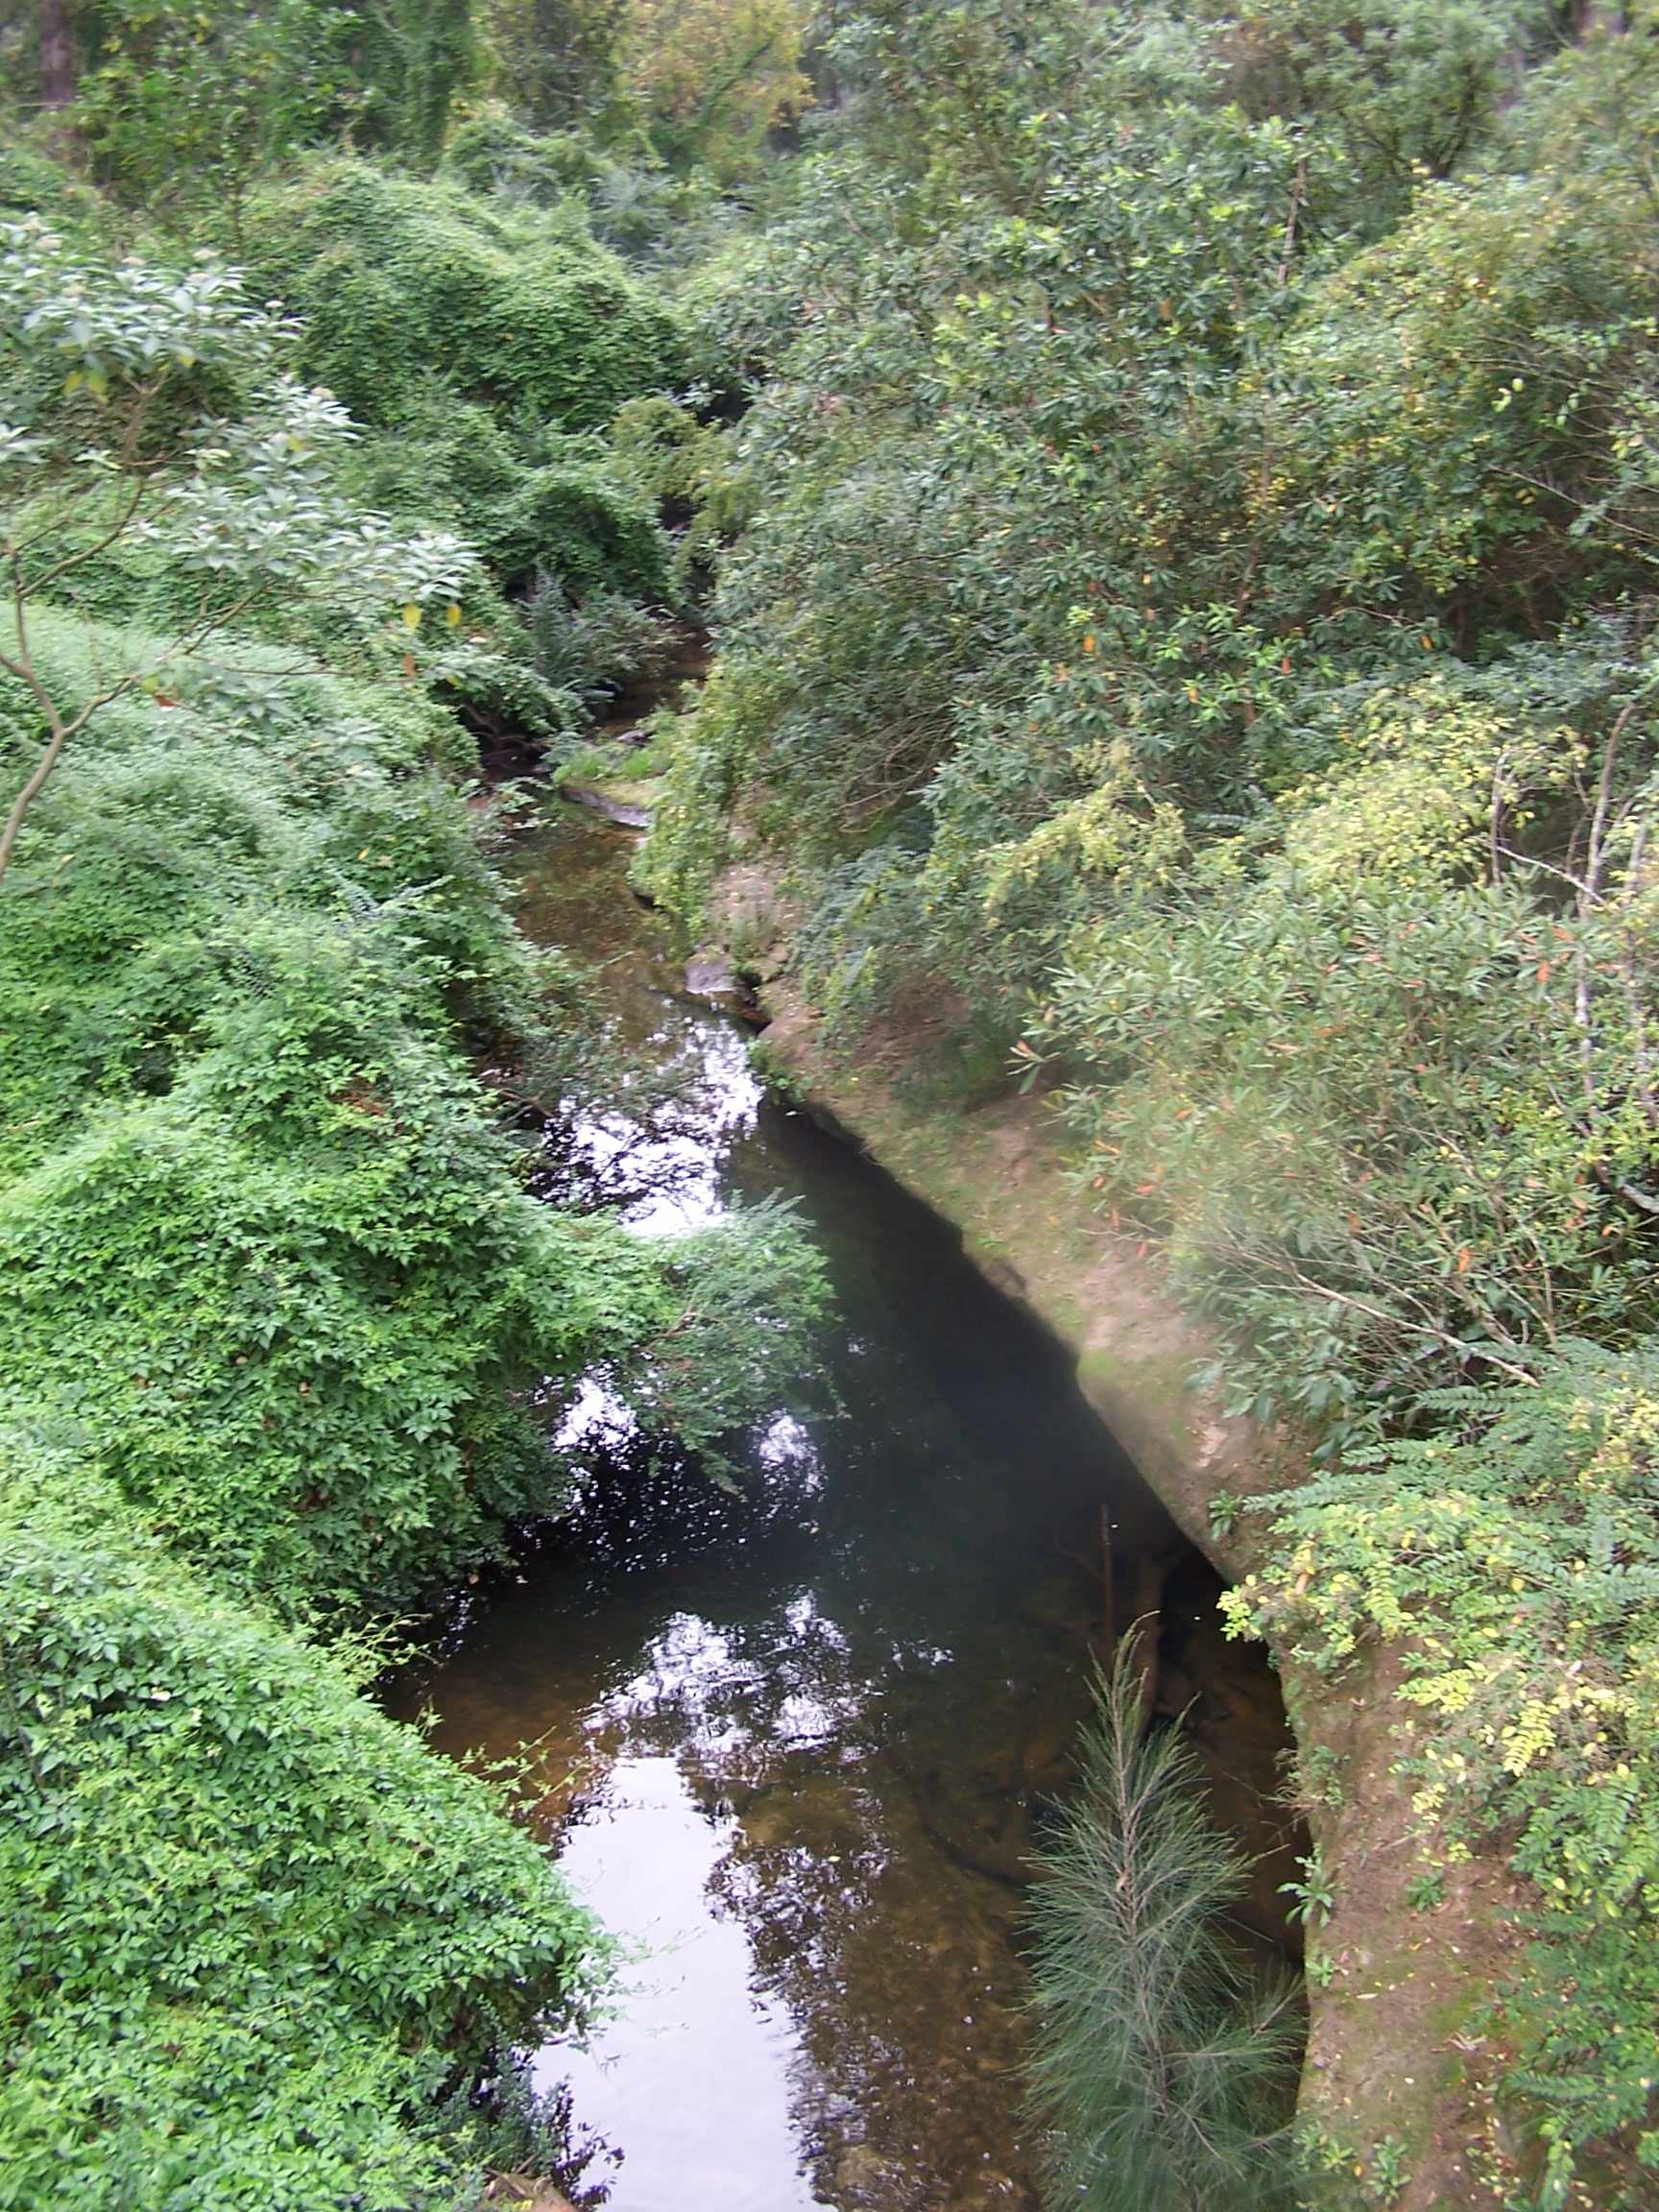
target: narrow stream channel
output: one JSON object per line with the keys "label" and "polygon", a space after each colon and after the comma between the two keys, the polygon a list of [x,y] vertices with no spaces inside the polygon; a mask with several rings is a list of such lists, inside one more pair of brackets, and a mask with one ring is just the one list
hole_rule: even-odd
{"label": "narrow stream channel", "polygon": [[823,1352],[835,1411],[820,1384],[780,1374],[776,1414],[751,1440],[742,1496],[689,1471],[643,1466],[624,1418],[594,1385],[565,1417],[565,1436],[602,1473],[584,1510],[527,1548],[518,1574],[463,1610],[445,1643],[393,1685],[394,1709],[435,1713],[437,1743],[457,1754],[532,1752],[550,1839],[577,1890],[631,1949],[619,2008],[586,2054],[552,2048],[537,2061],[541,2085],[570,2084],[577,2120],[600,2141],[584,2179],[616,2212],[792,2212],[811,2206],[932,2212],[1035,2206],[1028,2128],[1021,2113],[1021,1863],[1086,1705],[1091,1639],[1102,1630],[1101,1516],[1117,1525],[1120,1556],[1143,1548],[1166,1563],[1162,1658],[1180,1703],[1201,1690],[1219,1774],[1262,1840],[1285,1825],[1267,1802],[1284,1731],[1272,1676],[1215,1631],[1214,1587],[1076,1392],[1062,1350],[971,1268],[947,1228],[810,1119],[761,1094],[733,1023],[678,991],[652,923],[626,892],[627,834],[562,811],[527,842],[519,865],[521,919],[534,937],[605,963],[606,987],[624,1030],[687,1077],[684,1094],[653,1116],[589,1126],[544,1171],[607,1184],[648,1233],[767,1191],[795,1197],[829,1257],[839,1307]]}

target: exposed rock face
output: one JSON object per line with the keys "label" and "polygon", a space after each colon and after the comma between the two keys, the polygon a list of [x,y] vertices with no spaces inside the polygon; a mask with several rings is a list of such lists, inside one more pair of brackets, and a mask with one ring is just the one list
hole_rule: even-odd
{"label": "exposed rock face", "polygon": [[730,957],[721,949],[695,950],[686,962],[684,982],[687,995],[711,1000],[737,1019],[757,1025],[764,1025],[765,1019],[752,986],[737,971]]}
{"label": "exposed rock face", "polygon": [[[1444,1902],[1426,1912],[1407,1894],[1426,1868],[1413,1838],[1408,1788],[1394,1771],[1411,1720],[1386,1652],[1330,1685],[1279,1655],[1287,1709],[1304,1759],[1314,1750],[1337,1783],[1331,1801],[1306,1807],[1336,1899],[1329,1918],[1309,1927],[1309,1952],[1323,1963],[1309,1987],[1311,2026],[1301,2109],[1332,2151],[1329,2202],[1356,2206],[1377,2201],[1368,2185],[1379,2146],[1397,2144],[1407,2178],[1392,2201],[1399,2212],[1495,2211],[1503,2197],[1480,2174],[1501,2125],[1486,2088],[1492,2061],[1466,2023],[1503,1970],[1514,1914],[1503,1867],[1489,1859],[1444,1870]],[[1217,1528],[1210,1508],[1219,1496],[1261,1497],[1302,1480],[1307,1465],[1294,1438],[1227,1415],[1188,1382],[1214,1348],[1166,1288],[1154,1260],[1116,1238],[1078,1202],[1044,1125],[1041,1103],[1027,1096],[929,1114],[900,1097],[902,1046],[845,1064],[822,1050],[811,1014],[784,982],[764,988],[767,1052],[804,1104],[866,1149],[884,1169],[961,1230],[965,1249],[994,1282],[1027,1305],[1075,1353],[1080,1385],[1184,1531],[1230,1580],[1249,1573],[1262,1539],[1251,1517]],[[746,942],[755,940],[757,889],[752,870],[742,879]]]}
{"label": "exposed rock face", "polygon": [[551,2182],[540,2177],[518,2175],[498,2175],[492,2179],[485,2193],[484,2202],[492,2207],[516,2208],[516,2212],[574,2212],[569,2201]]}

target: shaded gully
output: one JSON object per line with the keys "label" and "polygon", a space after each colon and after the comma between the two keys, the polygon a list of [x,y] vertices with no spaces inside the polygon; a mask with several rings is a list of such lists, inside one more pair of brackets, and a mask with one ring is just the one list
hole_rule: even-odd
{"label": "shaded gully", "polygon": [[852,1149],[758,1086],[737,1023],[684,994],[656,925],[626,890],[626,831],[559,807],[518,853],[519,916],[532,936],[596,963],[619,1029],[674,1081],[650,1104],[548,1136],[537,1170],[547,1191],[613,1194],[643,1234],[662,1233],[764,1192],[795,1198],[829,1259],[837,1300],[819,1379],[779,1374],[776,1413],[747,1440],[743,1480],[730,1491],[684,1465],[653,1463],[597,1377],[561,1413],[562,1438],[591,1475],[574,1516],[524,1538],[517,1569],[467,1599],[444,1642],[393,1680],[393,1710],[433,1715],[437,1743],[459,1757],[529,1755],[541,1821],[574,1887],[627,1947],[620,2002],[587,2052],[550,2047],[535,2062],[540,2086],[566,2084],[590,2153],[578,2196],[617,2212],[970,2212],[1034,2207],[1033,2145],[1021,2096],[1024,1858],[1067,1775],[1094,1657],[1131,1618],[1157,1615],[1157,1706],[1188,1714],[1222,1815],[1264,1860],[1248,1914],[1262,1936],[1286,1940],[1275,1887],[1293,1868],[1294,1825],[1278,1800],[1286,1735],[1275,1680],[1259,1651],[1221,1639],[1214,1573],[1178,1533],[1076,1392],[1065,1352],[970,1266],[951,1232]]}

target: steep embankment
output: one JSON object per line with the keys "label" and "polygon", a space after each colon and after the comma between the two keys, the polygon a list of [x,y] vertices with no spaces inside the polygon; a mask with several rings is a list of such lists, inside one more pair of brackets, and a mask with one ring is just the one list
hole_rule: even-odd
{"label": "steep embankment", "polygon": [[[1305,1876],[1316,2028],[1307,2109],[1314,2162],[1347,2201],[1643,2208],[1654,2202],[1659,2034],[1659,1731],[1651,1659],[1659,1569],[1659,1084],[1655,1083],[1656,795],[1651,151],[1659,138],[1659,45],[1622,30],[1460,8],[1456,53],[1437,8],[1380,9],[1360,51],[1349,12],[1299,4],[1204,29],[1210,11],[1038,9],[890,10],[857,63],[858,105],[742,272],[767,314],[739,319],[706,287],[699,311],[749,375],[754,400],[731,442],[741,523],[711,613],[720,661],[697,706],[674,726],[642,880],[701,935],[723,870],[762,866],[792,902],[781,964],[862,1077],[810,1069],[807,1079],[881,1155],[1011,1262],[1088,1363],[1090,1388],[1190,1525],[1273,1528],[1225,1610],[1309,1672],[1291,1682],[1319,1850]],[[1018,1061],[1054,1085],[1070,1176],[1030,1164],[1020,1108],[954,1115],[933,1148],[873,1103],[879,1040],[922,1037],[960,1096]],[[1226,1401],[1308,1435],[1306,1479],[1175,1394],[1186,1337],[1158,1294],[1165,1283],[1226,1346]],[[1073,1210],[1126,1228],[1168,1277],[1123,1263],[1104,1238],[1062,1262],[1051,1237]]]}
{"label": "steep embankment", "polygon": [[[602,1211],[566,1212],[534,1194],[473,1065],[511,1061],[564,1096],[626,1074],[579,977],[518,936],[479,840],[467,707],[481,723],[525,695],[575,723],[581,701],[539,665],[529,630],[458,541],[419,522],[419,487],[363,507],[380,455],[305,373],[331,362],[319,338],[253,304],[232,273],[179,248],[151,262],[114,257],[119,218],[87,199],[79,229],[15,224],[0,287],[1,536],[10,576],[0,643],[0,2207],[471,2206],[490,2169],[545,2160],[550,2139],[511,2056],[579,2020],[602,1973],[605,1946],[499,1786],[459,1771],[364,1700],[383,1622],[490,1554],[508,1522],[563,1508],[573,1472],[539,1414],[600,1362],[644,1426],[700,1443],[772,1403],[731,1312],[785,1359],[770,1310],[781,1261],[813,1310],[817,1266],[777,1216],[757,1211],[702,1237],[646,1241]],[[282,277],[301,305],[351,303],[337,272],[374,261],[373,302],[397,321],[397,270],[470,272],[490,311],[564,310],[562,368],[578,380],[585,302],[597,364],[630,295],[592,256],[473,252],[460,200],[352,169],[335,191],[328,280],[294,249]],[[524,482],[531,554],[589,573],[559,453]],[[431,228],[400,264],[341,244],[352,212],[419,224]],[[541,635],[591,614],[551,581]]]}
{"label": "steep embankment", "polygon": [[[1462,2032],[1500,1969],[1511,1916],[1503,1867],[1483,1858],[1447,1871],[1443,1902],[1426,1918],[1414,1888],[1427,1871],[1412,1841],[1407,1788],[1394,1772],[1409,1718],[1393,1667],[1364,1665],[1333,1684],[1291,1663],[1282,1671],[1299,1754],[1295,1789],[1315,1839],[1321,1887],[1334,1896],[1327,1918],[1313,1906],[1309,1926],[1310,2032],[1301,2110],[1329,2159],[1334,2200],[1420,2208],[1490,2205],[1499,2200],[1479,2179],[1481,2140],[1495,2125],[1482,2044]],[[826,1051],[811,1011],[787,981],[767,984],[765,1050],[781,1080],[871,1153],[899,1182],[961,1229],[966,1251],[997,1284],[1022,1299],[1075,1353],[1080,1385],[1186,1532],[1232,1581],[1250,1575],[1261,1539],[1232,1503],[1293,1485],[1307,1466],[1294,1438],[1227,1413],[1188,1379],[1214,1348],[1166,1289],[1156,1262],[1081,1204],[1035,1096],[930,1109],[907,1095],[902,1049],[847,1059]],[[732,889],[748,944],[766,906],[749,881]]]}

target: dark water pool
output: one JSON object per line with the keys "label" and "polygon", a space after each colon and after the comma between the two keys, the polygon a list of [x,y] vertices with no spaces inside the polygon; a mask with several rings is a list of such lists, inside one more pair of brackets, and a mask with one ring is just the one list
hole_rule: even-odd
{"label": "dark water pool", "polygon": [[584,816],[541,831],[522,863],[522,917],[535,935],[608,963],[606,988],[624,1029],[686,1079],[678,1097],[584,1129],[576,1166],[620,1190],[647,1235],[762,1191],[795,1196],[830,1257],[839,1307],[823,1354],[838,1409],[825,1412],[822,1385],[780,1373],[775,1415],[750,1440],[741,1497],[694,1475],[637,1465],[625,1420],[595,1384],[565,1418],[608,1475],[574,1522],[545,1538],[392,1693],[397,1710],[434,1709],[438,1743],[457,1753],[532,1751],[550,1841],[577,1890],[633,1949],[617,2014],[585,2054],[551,2048],[537,2062],[542,2084],[570,2083],[577,2120],[604,2142],[585,2179],[607,2184],[613,2212],[792,2212],[807,2206],[942,2212],[1033,2206],[1030,2136],[1020,2110],[1022,1861],[1085,1705],[1091,1642],[1103,1634],[1102,1515],[1117,1525],[1119,1555],[1170,1563],[1162,1642],[1172,1681],[1202,1687],[1237,1796],[1259,1814],[1283,1735],[1270,1678],[1215,1637],[1213,1585],[1075,1392],[1064,1354],[968,1265],[945,1227],[808,1118],[761,1096],[733,1023],[682,995],[623,879],[629,840]]}

